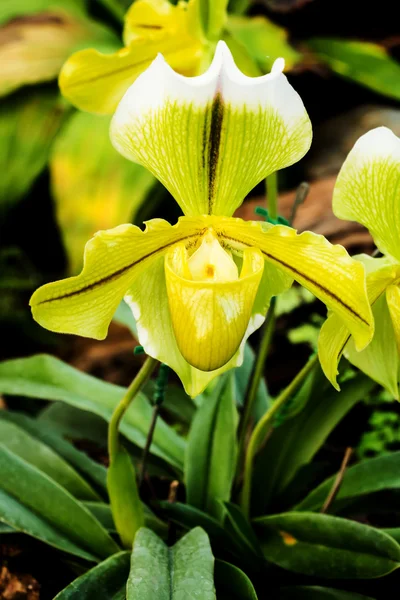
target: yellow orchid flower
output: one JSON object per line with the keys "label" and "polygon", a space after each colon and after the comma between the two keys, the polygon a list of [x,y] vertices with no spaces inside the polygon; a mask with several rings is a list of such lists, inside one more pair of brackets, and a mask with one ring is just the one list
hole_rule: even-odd
{"label": "yellow orchid flower", "polygon": [[147,167],[172,193],[185,215],[173,226],[161,219],[149,220],[144,231],[130,224],[99,232],[86,245],[83,270],[79,276],[45,285],[34,293],[31,303],[34,319],[50,330],[104,339],[115,310],[123,297],[130,306],[137,322],[139,340],[147,354],[165,363],[177,372],[189,394],[195,397],[215,376],[242,363],[244,346],[249,335],[263,323],[271,298],[289,288],[294,278],[317,296],[346,323],[359,349],[365,348],[373,334],[373,318],[366,293],[364,266],[349,256],[343,247],[332,245],[322,236],[307,232],[299,235],[290,227],[241,220],[231,216],[249,192],[268,175],[297,161],[307,152],[311,142],[311,125],[303,103],[282,72],[283,60],[276,62],[270,74],[255,78],[246,77],[238,70],[226,45],[220,41],[210,68],[202,76],[187,78],[174,72],[160,55],[127,91],[112,120],[111,137],[114,146],[126,157]]}
{"label": "yellow orchid flower", "polygon": [[359,222],[369,229],[377,247],[385,255],[380,258],[373,258],[366,255],[355,257],[366,266],[368,296],[373,308],[376,330],[372,342],[361,352],[356,352],[353,337],[347,327],[336,314],[331,314],[321,329],[319,340],[319,356],[325,374],[335,387],[339,389],[336,379],[338,372],[337,368],[342,353],[355,365],[399,399],[398,385],[400,360],[400,158],[400,140],[387,128],[379,127],[362,136],[350,152],[340,171],[335,187],[333,199],[333,212],[340,218]]}
{"label": "yellow orchid flower", "polygon": [[199,74],[207,54],[207,43],[198,24],[198,0],[181,1],[175,7],[167,0],[136,0],[125,15],[123,38],[125,47],[112,54],[104,54],[94,49],[86,49],[72,54],[62,68],[59,78],[59,84],[62,94],[81,110],[101,114],[112,114],[126,91],[135,80],[151,63],[159,52],[163,54],[170,65],[183,75],[192,76]]}

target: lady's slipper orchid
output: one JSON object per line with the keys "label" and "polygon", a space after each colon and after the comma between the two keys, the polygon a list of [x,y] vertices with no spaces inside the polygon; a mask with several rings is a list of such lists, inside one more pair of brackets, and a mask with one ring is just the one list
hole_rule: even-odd
{"label": "lady's slipper orchid", "polygon": [[125,47],[112,54],[103,54],[94,49],[87,49],[76,52],[65,63],[60,74],[59,83],[62,94],[81,110],[95,113],[112,114],[126,91],[135,80],[151,63],[160,51],[170,65],[179,72],[188,76],[200,73],[205,55],[205,43],[198,21],[198,0],[189,0],[189,2],[179,2],[176,7],[167,0],[138,0],[132,4],[125,17],[123,40]]}
{"label": "lady's slipper orchid", "polygon": [[172,193],[185,214],[173,227],[160,218],[147,222],[145,232],[132,225],[123,225],[111,230],[99,232],[86,246],[83,272],[79,276],[46,285],[36,291],[31,300],[34,318],[48,329],[103,339],[116,308],[123,297],[131,307],[137,323],[139,340],[148,354],[167,364],[177,372],[189,394],[195,396],[217,375],[241,363],[245,341],[264,321],[271,297],[289,288],[295,278],[342,318],[361,350],[373,336],[373,320],[366,293],[364,265],[351,259],[343,247],[331,245],[324,237],[308,232],[299,235],[290,227],[240,220],[231,216],[254,186],[268,175],[299,160],[308,150],[311,140],[311,125],[301,99],[282,74],[283,60],[276,62],[270,74],[256,78],[248,78],[238,70],[226,45],[220,42],[209,70],[201,76],[189,79],[174,72],[160,55],[133,84],[120,103],[112,121],[111,138],[116,148],[126,157],[147,167]]}
{"label": "lady's slipper orchid", "polygon": [[323,370],[334,386],[339,389],[336,379],[338,363],[342,352],[355,365],[387,389],[398,399],[398,387],[400,360],[400,158],[400,140],[387,128],[379,127],[362,136],[349,154],[339,174],[333,195],[333,212],[340,218],[356,221],[368,228],[378,248],[385,256],[380,258],[373,258],[366,255],[355,257],[366,266],[368,295],[373,308],[376,326],[376,332],[370,345],[360,353],[355,351],[353,338],[347,326],[342,322],[337,314],[330,315],[321,329],[319,340],[319,353]]}

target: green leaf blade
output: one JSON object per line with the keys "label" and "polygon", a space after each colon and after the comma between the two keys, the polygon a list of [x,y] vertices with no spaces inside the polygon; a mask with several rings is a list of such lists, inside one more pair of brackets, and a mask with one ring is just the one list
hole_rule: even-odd
{"label": "green leaf blade", "polygon": [[[63,488],[49,477],[8,450],[4,445],[0,444],[0,488],[6,496],[11,496],[26,509],[37,516],[70,540],[75,545],[80,547],[93,556],[104,558],[118,551],[118,547],[102,526],[84,506]],[[12,526],[16,526],[8,520],[0,508],[0,518]],[[19,525],[16,529],[22,529]]]}
{"label": "green leaf blade", "polygon": [[230,373],[215,390],[211,397],[204,399],[193,420],[189,435],[185,460],[185,476],[188,504],[205,511],[217,518],[222,518],[223,510],[220,501],[229,500],[236,465],[237,449],[236,429],[237,425],[237,412],[234,401],[235,395],[235,381],[233,373]]}
{"label": "green leaf blade", "polygon": [[[330,512],[340,512],[341,505],[361,496],[385,490],[396,489],[400,489],[400,451],[390,454],[366,460],[349,468],[345,473],[338,493],[330,508]],[[334,482],[336,476],[333,476],[322,483],[316,488],[310,492],[307,497],[296,506],[296,510],[304,510],[308,511],[318,510],[323,504]]]}
{"label": "green leaf blade", "polygon": [[110,557],[85,573],[76,579],[63,590],[57,594],[54,600],[81,600],[85,598],[96,598],[96,600],[116,600],[121,591],[124,591],[126,582],[129,572],[130,552],[120,552]]}
{"label": "green leaf blade", "polygon": [[259,530],[259,539],[266,559],[286,569],[307,575],[340,579],[366,579],[382,576],[400,567],[400,546],[386,534],[374,528],[355,522],[322,514],[292,512],[256,519]]}

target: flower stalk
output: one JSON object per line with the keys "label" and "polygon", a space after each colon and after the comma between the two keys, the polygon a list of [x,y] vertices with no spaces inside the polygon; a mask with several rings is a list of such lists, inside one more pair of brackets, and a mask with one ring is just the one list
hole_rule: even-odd
{"label": "flower stalk", "polygon": [[287,387],[281,393],[259,421],[256,426],[250,438],[246,453],[244,469],[244,479],[242,493],[241,504],[245,515],[249,517],[250,510],[251,490],[251,484],[254,458],[272,424],[273,418],[299,388],[314,368],[318,362],[318,356],[316,353],[306,364]]}
{"label": "flower stalk", "polygon": [[126,411],[136,396],[150,377],[158,364],[157,360],[149,356],[130,385],[125,394],[113,412],[109,426],[108,435],[108,447],[110,462],[112,462],[118,452],[119,446],[119,425]]}
{"label": "flower stalk", "polygon": [[269,215],[272,220],[276,221],[278,217],[278,181],[277,172],[275,171],[269,175],[266,179],[267,199],[267,204]]}

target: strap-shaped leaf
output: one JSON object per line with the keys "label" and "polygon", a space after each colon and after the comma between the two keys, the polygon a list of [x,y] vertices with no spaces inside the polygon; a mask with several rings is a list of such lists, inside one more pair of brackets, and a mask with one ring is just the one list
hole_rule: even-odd
{"label": "strap-shaped leaf", "polygon": [[68,492],[57,483],[35,467],[26,462],[7,449],[4,445],[0,444],[0,519],[19,530],[57,546],[57,531],[60,535],[59,547],[65,546],[65,538],[69,542],[67,551],[89,558],[99,557],[103,558],[117,551],[118,547],[102,526],[85,507]]}
{"label": "strap-shaped leaf", "polygon": [[187,500],[189,504],[218,518],[222,518],[223,508],[221,502],[230,499],[231,488],[235,472],[237,449],[236,431],[238,418],[234,400],[235,396],[235,382],[233,373],[229,373],[217,387],[211,398],[204,399],[194,418],[189,435],[185,459],[185,477]]}
{"label": "strap-shaped leaf", "polygon": [[[0,364],[0,389],[2,393],[37,398],[43,400],[58,400],[98,415],[107,421],[110,420],[114,408],[125,392],[124,388],[99,380],[76,369],[54,357],[46,355],[37,355],[26,359],[19,359],[7,361]],[[127,412],[121,425],[121,431],[128,439],[140,447],[144,447],[152,413],[151,407],[144,394],[139,394]],[[183,439],[174,432],[163,420],[159,418],[153,439],[152,452],[177,468],[182,470],[185,444]]]}
{"label": "strap-shaped leaf", "polygon": [[137,530],[144,525],[144,518],[143,507],[139,497],[138,489],[136,479],[136,473],[130,456],[123,446],[119,446],[118,450],[111,460],[107,475],[107,485],[109,493],[112,512],[115,525],[124,547],[131,548]]}
{"label": "strap-shaped leaf", "polygon": [[55,429],[54,425],[50,426],[39,419],[34,419],[20,412],[13,412],[9,410],[0,412],[0,418],[8,422],[14,423],[35,438],[54,450],[60,456],[64,459],[73,467],[104,496],[106,495],[106,468],[99,463],[94,461],[84,452],[79,450],[60,433]]}
{"label": "strap-shaped leaf", "polygon": [[322,514],[302,512],[291,512],[257,519],[256,523],[259,528],[259,539],[266,559],[288,570],[312,576],[340,579],[357,578],[366,579],[382,576],[400,567],[400,547],[391,537],[377,529],[352,521]]}
{"label": "strap-shaped leaf", "polygon": [[218,600],[258,600],[258,597],[251,581],[245,573],[236,566],[221,560],[216,560],[215,567],[215,582],[218,596]]}
{"label": "strap-shaped leaf", "polygon": [[99,500],[99,497],[85,480],[66,461],[47,445],[34,438],[21,428],[6,419],[4,421],[0,413],[0,435],[1,443],[12,452],[23,459],[27,462],[35,466],[53,479],[79,500]]}
{"label": "strap-shaped leaf", "polygon": [[127,585],[127,600],[216,600],[213,577],[214,560],[207,534],[200,528],[193,529],[171,548],[167,547],[161,539],[148,529],[143,528],[138,531],[135,540],[132,555],[131,569]]}
{"label": "strap-shaped leaf", "polygon": [[[350,500],[358,498],[365,495],[384,490],[400,489],[400,452],[394,452],[394,453],[366,460],[353,466],[346,471],[338,493],[330,508],[330,512],[340,512],[340,508]],[[310,492],[307,497],[296,506],[296,510],[318,510],[323,504],[335,480],[335,475],[325,481],[315,489]]]}
{"label": "strap-shaped leaf", "polygon": [[85,600],[91,598],[98,600],[117,600],[125,590],[126,582],[129,572],[130,552],[120,552],[105,560],[76,579],[57,595],[53,600]]}

